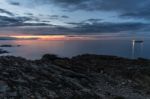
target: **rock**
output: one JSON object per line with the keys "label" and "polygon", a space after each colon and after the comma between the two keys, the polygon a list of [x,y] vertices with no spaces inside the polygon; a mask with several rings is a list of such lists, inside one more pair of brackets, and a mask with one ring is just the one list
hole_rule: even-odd
{"label": "rock", "polygon": [[52,54],[45,54],[44,56],[43,54],[42,60],[49,61],[53,61],[59,58],[57,57],[59,56]]}
{"label": "rock", "polygon": [[9,88],[7,84],[5,83],[7,82],[1,81],[0,82],[0,93],[5,93]]}
{"label": "rock", "polygon": [[116,96],[112,99],[125,99],[125,97],[120,96]]}
{"label": "rock", "polygon": [[149,93],[150,85],[150,60],[132,60],[113,56],[89,55],[91,54],[82,55],[71,58],[61,58],[55,55],[50,55],[46,54],[48,55],[44,55],[42,59],[33,61],[24,59],[20,57],[6,56],[1,56],[0,59],[0,99],[15,99],[149,99],[150,95]]}

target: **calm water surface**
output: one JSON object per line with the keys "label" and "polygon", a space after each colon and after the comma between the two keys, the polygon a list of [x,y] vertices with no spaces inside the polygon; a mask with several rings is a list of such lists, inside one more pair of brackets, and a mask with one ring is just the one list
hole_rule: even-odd
{"label": "calm water surface", "polygon": [[138,43],[134,45],[133,44],[132,39],[108,39],[106,40],[55,40],[57,41],[53,40],[1,40],[0,43],[3,44],[21,45],[23,45],[19,47],[3,48],[1,49],[4,49],[10,52],[9,54],[2,54],[5,55],[9,55],[20,56],[24,57],[28,59],[37,59],[41,58],[42,55],[48,53],[57,54],[58,56],[65,57],[70,57],[75,56],[81,54],[89,53],[93,54],[108,55],[113,55],[125,57],[130,58],[142,57],[145,58],[150,58],[150,39],[148,39],[144,40],[144,43],[140,44]]}

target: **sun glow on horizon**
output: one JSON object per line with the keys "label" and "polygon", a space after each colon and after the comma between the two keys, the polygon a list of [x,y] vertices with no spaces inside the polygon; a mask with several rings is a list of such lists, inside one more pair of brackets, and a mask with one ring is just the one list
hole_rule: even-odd
{"label": "sun glow on horizon", "polygon": [[11,39],[12,38],[14,40],[50,40],[48,41],[53,40],[102,40],[115,39],[126,38],[130,37],[125,35],[121,35],[117,33],[115,34],[102,34],[88,35],[29,35],[25,34],[15,35],[0,35],[0,37],[4,38],[3,37],[7,39],[7,37]]}
{"label": "sun glow on horizon", "polygon": [[30,39],[43,40],[94,40],[94,38],[88,36],[78,35],[17,35],[13,36],[8,36],[11,37],[19,39]]}
{"label": "sun glow on horizon", "polygon": [[12,37],[19,39],[32,39],[45,40],[62,40],[66,37],[63,35],[43,35],[45,36],[41,35],[20,35],[16,36],[9,36]]}

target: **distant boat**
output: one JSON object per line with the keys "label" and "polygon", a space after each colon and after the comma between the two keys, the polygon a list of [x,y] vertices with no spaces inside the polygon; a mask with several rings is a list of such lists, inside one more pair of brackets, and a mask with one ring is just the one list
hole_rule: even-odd
{"label": "distant boat", "polygon": [[133,33],[133,37],[132,42],[135,43],[140,43],[140,44],[144,42],[143,38],[141,37],[137,37],[136,33]]}
{"label": "distant boat", "polygon": [[133,40],[133,42],[138,43],[143,43],[145,41],[141,40]]}

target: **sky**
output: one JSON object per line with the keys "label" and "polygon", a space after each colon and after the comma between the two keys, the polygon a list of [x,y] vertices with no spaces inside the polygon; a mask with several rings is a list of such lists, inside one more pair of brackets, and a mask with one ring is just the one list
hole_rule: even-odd
{"label": "sky", "polygon": [[99,34],[108,33],[119,33],[117,34],[124,33],[133,33],[137,32],[142,33],[148,33],[150,30],[150,0],[0,0],[0,35],[40,35],[56,34],[67,35],[71,34],[80,35],[78,34],[85,35]]}

